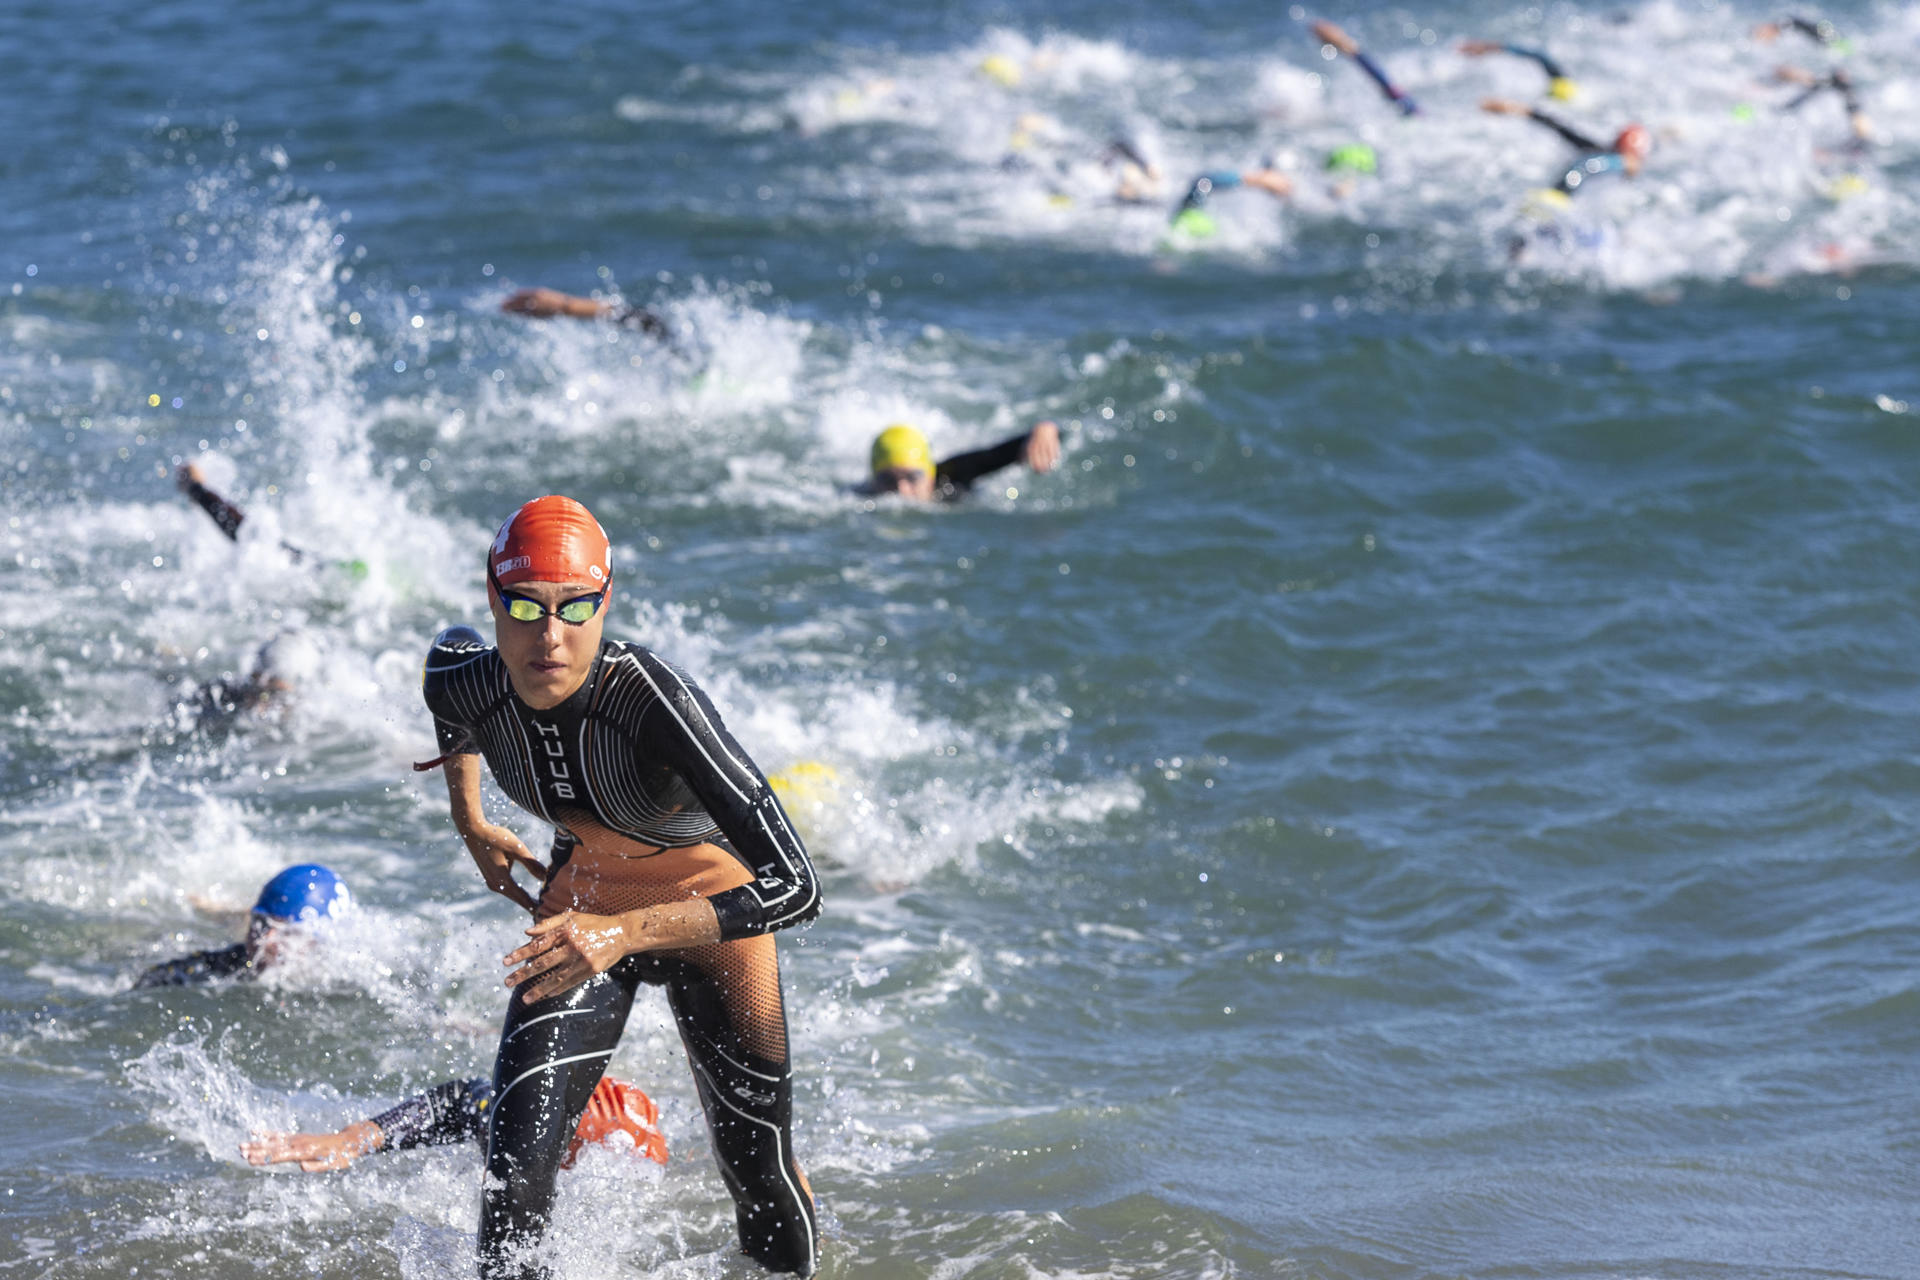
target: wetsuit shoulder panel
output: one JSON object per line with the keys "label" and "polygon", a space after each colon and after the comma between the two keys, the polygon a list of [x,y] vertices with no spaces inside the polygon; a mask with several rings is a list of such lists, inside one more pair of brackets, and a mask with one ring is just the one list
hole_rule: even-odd
{"label": "wetsuit shoulder panel", "polygon": [[644,682],[655,696],[642,702],[628,729],[636,750],[676,771],[756,880],[710,897],[719,920],[723,941],[764,933],[812,919],[820,910],[820,893],[811,861],[767,780],[725,727],[710,699],[686,673],[639,645],[613,642],[604,656],[610,673]]}
{"label": "wetsuit shoulder panel", "polygon": [[484,720],[498,710],[512,691],[496,649],[474,640],[469,629],[451,629],[435,639],[424,661],[422,679],[422,695],[434,719],[440,751],[449,754],[470,754],[479,752],[473,730]]}

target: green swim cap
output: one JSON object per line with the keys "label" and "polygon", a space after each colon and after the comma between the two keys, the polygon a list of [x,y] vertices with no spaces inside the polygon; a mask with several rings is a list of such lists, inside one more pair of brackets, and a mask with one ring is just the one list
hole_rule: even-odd
{"label": "green swim cap", "polygon": [[1377,158],[1373,147],[1363,143],[1348,143],[1336,147],[1329,151],[1325,160],[1325,168],[1329,171],[1373,174],[1377,171]]}
{"label": "green swim cap", "polygon": [[1749,123],[1756,119],[1757,113],[1753,105],[1749,103],[1739,103],[1732,107],[1731,114],[1734,120],[1744,123]]}
{"label": "green swim cap", "polygon": [[1217,225],[1212,217],[1200,208],[1195,207],[1182,210],[1172,221],[1172,230],[1197,238],[1207,238],[1217,233]]}

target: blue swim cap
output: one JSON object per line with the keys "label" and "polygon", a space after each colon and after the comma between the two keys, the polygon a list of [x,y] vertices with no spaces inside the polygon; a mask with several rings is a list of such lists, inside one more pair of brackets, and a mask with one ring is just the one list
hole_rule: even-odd
{"label": "blue swim cap", "polygon": [[347,913],[352,908],[352,898],[347,887],[331,869],[317,864],[301,864],[286,869],[274,876],[263,888],[252,912],[276,920],[311,922],[330,921]]}
{"label": "blue swim cap", "polygon": [[446,646],[460,644],[476,644],[484,646],[485,640],[475,628],[461,623],[446,628],[435,637],[433,644],[437,646]]}

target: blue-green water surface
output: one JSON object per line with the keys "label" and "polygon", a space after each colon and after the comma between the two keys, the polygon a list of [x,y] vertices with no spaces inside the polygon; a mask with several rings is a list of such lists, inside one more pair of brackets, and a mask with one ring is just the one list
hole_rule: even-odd
{"label": "blue-green water surface", "polygon": [[[1690,1279],[1920,1275],[1916,558],[1920,556],[1920,16],[1897,5],[1835,8],[1847,50],[1748,34],[1771,10],[1692,4],[1387,7],[1337,13],[1424,107],[1405,120],[1282,6],[746,4],[134,6],[18,4],[0,13],[0,441],[0,1188],[0,1273],[25,1277],[470,1276],[480,1165],[471,1148],[391,1154],[335,1176],[250,1169],[235,1147],[255,1127],[335,1127],[446,1077],[489,1070],[515,913],[485,890],[449,826],[417,670],[438,627],[483,620],[482,547],[519,501],[557,490],[589,503],[618,546],[610,628],[688,667],[766,771],[825,765],[794,811],[824,874],[826,914],[782,943],[797,1070],[797,1146],[826,1210],[825,1276]],[[601,1150],[564,1176],[551,1256],[558,1277],[750,1276],[663,1001],[642,1000],[611,1069],[658,1099],[675,1157],[665,1171]],[[257,984],[133,992],[145,964],[233,939],[262,879],[307,859],[339,867],[363,906],[326,949]],[[1062,468],[1001,473],[965,504],[928,510],[848,494],[882,425],[916,422],[942,454],[996,441],[1044,417],[1062,424]],[[1582,84],[1563,115],[1598,135],[1638,118],[1657,140],[1639,179],[1597,179],[1558,215],[1526,204],[1569,160],[1547,131],[1476,110],[1488,95],[1544,101],[1531,64],[1455,51],[1480,35],[1549,47]],[[311,640],[313,669],[286,712],[200,733],[177,704],[289,629]],[[501,313],[510,291],[539,284],[656,308],[676,335]],[[1293,198],[1217,191],[1212,237],[1171,232],[1167,217],[1195,174],[1266,161],[1294,178]],[[1837,94],[1785,115],[1779,63],[1853,74],[1876,141],[1853,152]],[[249,513],[231,544],[171,486],[186,460]],[[1115,202],[1114,137],[1156,164],[1146,203]],[[1377,175],[1329,175],[1320,157],[1353,140],[1376,148]]]}

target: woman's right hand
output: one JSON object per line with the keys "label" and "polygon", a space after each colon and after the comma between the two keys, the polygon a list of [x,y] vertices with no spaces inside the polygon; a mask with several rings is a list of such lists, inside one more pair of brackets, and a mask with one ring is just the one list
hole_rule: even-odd
{"label": "woman's right hand", "polygon": [[537,908],[537,899],[514,880],[513,871],[516,865],[523,867],[533,875],[537,884],[544,885],[548,875],[547,865],[533,854],[516,834],[506,828],[490,825],[474,829],[467,839],[467,846],[488,888],[531,912]]}
{"label": "woman's right hand", "polygon": [[384,1145],[385,1134],[373,1121],[362,1121],[330,1134],[288,1133],[256,1131],[251,1141],[240,1144],[240,1151],[250,1164],[259,1167],[274,1163],[296,1162],[307,1172],[337,1171],[349,1167],[355,1159]]}

